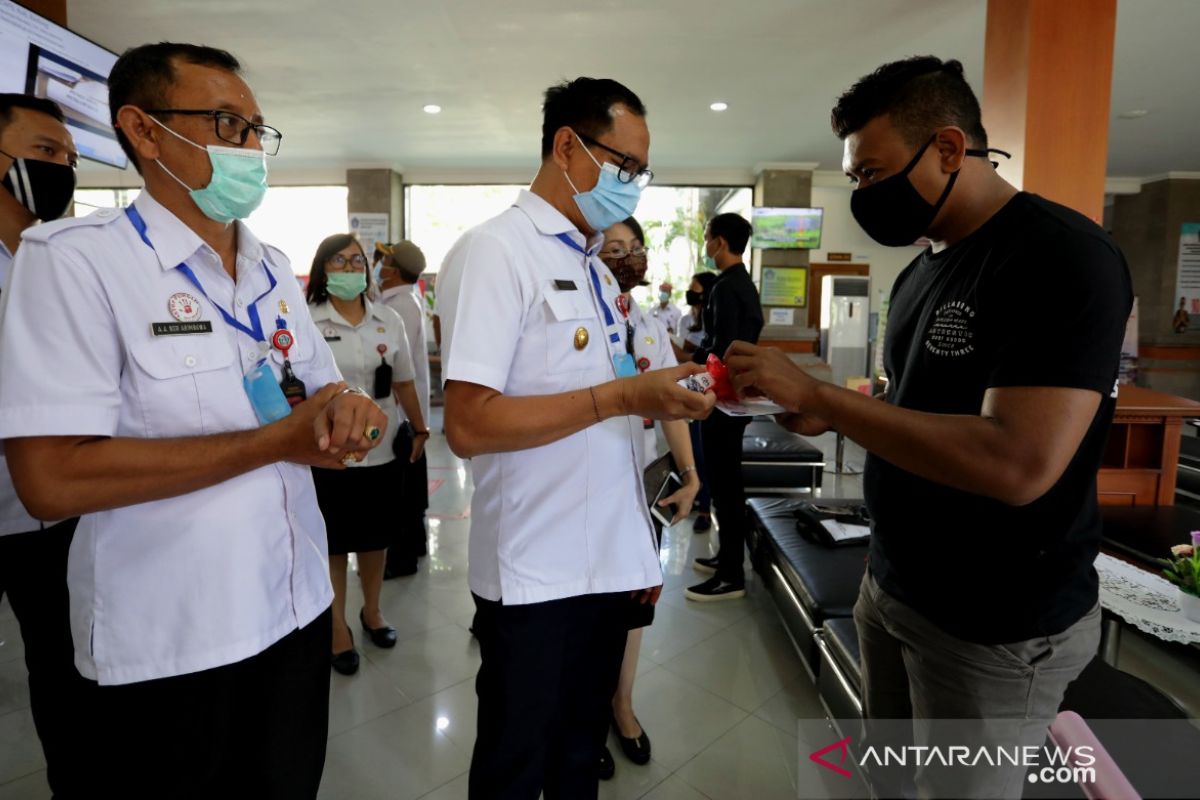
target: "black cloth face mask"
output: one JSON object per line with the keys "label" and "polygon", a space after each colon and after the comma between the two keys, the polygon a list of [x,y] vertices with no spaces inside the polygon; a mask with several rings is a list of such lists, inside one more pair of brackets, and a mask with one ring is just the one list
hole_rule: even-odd
{"label": "black cloth face mask", "polygon": [[[907,178],[927,149],[936,139],[936,132],[917,153],[902,171],[879,182],[853,191],[851,197],[851,211],[857,222],[872,239],[883,245],[892,247],[910,245],[926,234],[930,226],[947,199],[956,181],[959,169],[950,174],[946,187],[935,204],[927,202]],[[966,149],[965,156],[987,158],[991,151],[1009,156],[1002,150],[990,149]]]}
{"label": "black cloth face mask", "polygon": [[688,306],[704,306],[704,294],[689,290],[685,294],[685,301]]}
{"label": "black cloth face mask", "polygon": [[72,200],[76,185],[76,172],[74,167],[49,161],[18,158],[0,150],[0,154],[13,159],[13,164],[0,181],[0,185],[34,216],[44,222],[60,218],[66,211]]}

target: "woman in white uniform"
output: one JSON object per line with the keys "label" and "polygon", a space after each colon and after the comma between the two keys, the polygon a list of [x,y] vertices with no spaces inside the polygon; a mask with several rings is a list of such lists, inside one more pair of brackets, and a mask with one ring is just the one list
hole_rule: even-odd
{"label": "woman in white uniform", "polygon": [[[643,231],[639,223],[631,217],[608,228],[599,256],[617,279],[623,300],[620,307],[627,329],[626,341],[632,344],[634,360],[640,372],[677,366],[666,326],[643,311],[632,297],[632,290],[643,283],[647,268]],[[650,761],[650,741],[632,709],[632,693],[644,627],[652,623],[654,606],[649,604],[631,604],[630,627],[618,687],[613,699],[613,729],[626,756],[637,765],[644,765]],[[677,420],[662,423],[663,431],[684,487],[664,501],[679,508],[673,523],[687,517],[700,487],[700,479],[695,467],[687,422]],[[647,437],[637,440],[639,463],[644,467],[657,458],[657,444],[652,421],[645,429]],[[606,747],[600,761],[601,778],[611,777],[616,767]]]}
{"label": "woman in white uniform", "polygon": [[384,619],[379,604],[387,548],[394,532],[378,523],[376,499],[396,492],[401,484],[403,463],[392,450],[399,423],[398,403],[420,435],[414,437],[411,453],[399,454],[411,462],[421,457],[428,433],[414,385],[414,367],[401,318],[390,307],[367,300],[368,262],[357,239],[346,233],[327,237],[319,246],[312,265],[307,295],[313,321],[329,346],[345,381],[368,391],[389,418],[382,444],[344,471],[313,468],[317,498],[328,528],[330,576],[334,590],[332,668],[343,675],[355,674],[360,660],[345,616],[347,560],[350,552],[356,553],[365,603],[358,617],[363,630],[376,646],[390,648],[396,644],[396,632]]}

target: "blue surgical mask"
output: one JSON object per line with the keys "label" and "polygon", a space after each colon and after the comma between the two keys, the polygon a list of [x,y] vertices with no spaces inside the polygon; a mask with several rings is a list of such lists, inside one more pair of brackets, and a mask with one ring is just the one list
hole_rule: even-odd
{"label": "blue surgical mask", "polygon": [[267,169],[264,151],[256,149],[209,145],[205,147],[195,143],[151,117],[158,124],[173,135],[193,146],[207,151],[212,167],[212,176],[207,186],[193,190],[156,159],[156,163],[171,177],[187,190],[191,198],[207,217],[223,224],[246,218],[261,204],[267,190]]}
{"label": "blue surgical mask", "polygon": [[660,292],[659,297],[660,301],[663,303],[669,302],[671,298],[671,294],[667,292]]}
{"label": "blue surgical mask", "polygon": [[704,266],[706,270],[713,271],[717,270],[717,266],[714,258],[705,254],[704,261]]}
{"label": "blue surgical mask", "polygon": [[373,271],[373,279],[374,283],[378,286],[382,284],[382,279],[381,275],[382,271],[382,262],[379,262],[374,266]]}
{"label": "blue surgical mask", "polygon": [[583,150],[600,169],[600,175],[596,185],[592,190],[580,193],[564,170],[564,175],[571,187],[575,191],[574,200],[589,226],[595,231],[603,231],[615,224],[633,216],[640,199],[641,189],[635,182],[626,183],[619,180],[620,171],[617,165],[608,162],[601,164],[595,158],[576,133],[575,135]]}

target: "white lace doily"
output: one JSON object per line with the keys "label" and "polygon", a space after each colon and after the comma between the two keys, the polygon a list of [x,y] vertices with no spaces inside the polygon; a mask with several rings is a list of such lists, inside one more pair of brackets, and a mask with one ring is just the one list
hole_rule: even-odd
{"label": "white lace doily", "polygon": [[1177,601],[1178,589],[1161,575],[1138,567],[1101,552],[1095,563],[1099,578],[1099,594],[1102,607],[1118,615],[1139,629],[1163,640],[1187,644],[1200,643],[1200,623],[1185,617]]}

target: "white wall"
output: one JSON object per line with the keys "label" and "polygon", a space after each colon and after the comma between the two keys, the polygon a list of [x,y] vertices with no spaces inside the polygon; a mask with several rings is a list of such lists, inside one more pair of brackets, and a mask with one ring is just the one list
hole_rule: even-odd
{"label": "white wall", "polygon": [[821,249],[810,252],[810,262],[824,263],[828,252],[849,252],[853,254],[853,263],[869,263],[872,282],[871,312],[878,311],[880,300],[888,297],[895,279],[906,265],[922,251],[916,247],[889,248],[879,245],[869,238],[856,223],[850,211],[851,188],[848,181],[844,188],[839,186],[813,185],[811,205],[824,208],[824,216]]}

